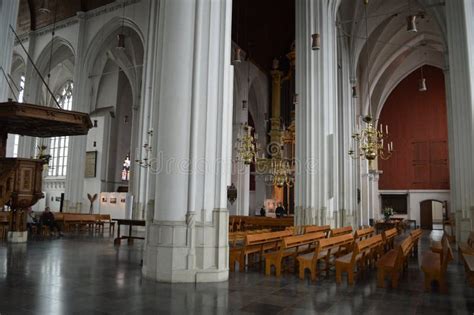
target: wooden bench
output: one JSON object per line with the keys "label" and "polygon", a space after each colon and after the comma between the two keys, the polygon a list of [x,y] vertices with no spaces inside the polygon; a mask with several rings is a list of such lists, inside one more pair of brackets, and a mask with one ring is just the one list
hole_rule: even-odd
{"label": "wooden bench", "polygon": [[235,269],[235,263],[238,262],[240,271],[244,271],[246,266],[245,262],[248,260],[249,255],[259,254],[259,260],[263,255],[263,253],[269,250],[277,249],[281,240],[285,237],[291,236],[293,231],[279,231],[275,232],[252,234],[246,234],[244,242],[243,247],[239,248],[231,249],[230,254],[230,269],[233,270]]}
{"label": "wooden bench", "polygon": [[114,234],[115,230],[115,221],[112,221],[111,216],[110,214],[99,214],[97,215],[96,216],[96,226],[100,228],[102,228],[102,232],[104,231],[105,225],[106,224],[110,225],[109,226],[109,234],[112,235]]}
{"label": "wooden bench", "polygon": [[377,268],[377,286],[383,288],[385,280],[385,276],[389,275],[392,282],[392,287],[397,289],[399,277],[407,265],[407,259],[411,251],[413,241],[412,237],[408,235],[397,248],[389,251],[385,254],[378,260],[376,264]]}
{"label": "wooden bench", "polygon": [[463,260],[463,254],[472,255],[474,255],[474,232],[470,232],[467,242],[460,242],[458,246],[458,250],[459,260],[461,263]]}
{"label": "wooden bench", "polygon": [[394,240],[397,235],[398,235],[398,231],[397,228],[393,228],[383,231],[382,235],[384,244],[385,251],[387,252],[392,249],[394,248]]}
{"label": "wooden bench", "polygon": [[359,272],[364,269],[367,259],[371,259],[370,257],[372,254],[373,250],[378,248],[382,243],[382,239],[381,235],[377,235],[373,237],[356,243],[355,242],[354,250],[350,253],[336,259],[336,283],[342,283],[342,273],[347,271],[348,277],[348,283],[352,286],[354,283],[354,269],[357,268]]}
{"label": "wooden bench", "polygon": [[470,286],[474,286],[474,254],[462,253],[462,260],[464,263],[465,270],[468,277],[469,282]]}
{"label": "wooden bench", "polygon": [[297,256],[297,260],[299,264],[299,278],[303,280],[305,276],[305,270],[309,268],[311,275],[311,280],[315,281],[317,277],[317,262],[324,259],[325,265],[324,271],[328,272],[330,265],[330,260],[331,256],[338,257],[340,256],[341,250],[343,248],[351,247],[354,240],[352,234],[346,234],[340,236],[329,238],[321,239],[319,240],[314,252],[309,253]]}
{"label": "wooden bench", "polygon": [[64,230],[66,231],[70,231],[72,226],[79,230],[80,229],[84,227],[88,227],[91,230],[96,223],[97,221],[96,215],[92,214],[81,214],[77,213],[79,214],[64,214],[63,217],[63,222]]}
{"label": "wooden bench", "polygon": [[330,237],[334,237],[343,235],[352,233],[352,226],[347,226],[345,227],[344,227],[333,229],[330,232]]}
{"label": "wooden bench", "polygon": [[284,238],[280,247],[278,251],[271,252],[264,254],[265,260],[265,275],[271,275],[271,267],[274,266],[275,268],[275,273],[278,278],[281,274],[282,266],[282,262],[284,258],[288,257],[292,257],[296,258],[298,254],[306,253],[314,248],[318,240],[325,238],[325,233],[321,232],[315,233],[308,233],[303,235],[291,236]]}
{"label": "wooden bench", "polygon": [[438,281],[440,288],[442,292],[447,292],[446,277],[447,265],[453,258],[452,251],[447,237],[443,236],[441,243],[442,243],[442,250],[441,254],[436,253],[431,251],[425,252],[422,259],[421,268],[424,273],[425,278],[424,283],[425,290],[429,291],[432,281]]}
{"label": "wooden bench", "polygon": [[367,227],[369,228],[365,228],[357,230],[354,235],[354,239],[357,241],[362,241],[360,240],[366,239],[373,236],[375,233],[375,229],[372,227]]}
{"label": "wooden bench", "polygon": [[412,239],[412,243],[413,253],[414,254],[418,252],[418,244],[423,232],[421,228],[418,228],[410,232],[410,235]]}
{"label": "wooden bench", "polygon": [[305,226],[304,229],[304,233],[312,233],[321,232],[325,233],[326,237],[329,235],[330,229],[331,231],[330,225],[321,226],[317,226],[314,225],[310,226]]}

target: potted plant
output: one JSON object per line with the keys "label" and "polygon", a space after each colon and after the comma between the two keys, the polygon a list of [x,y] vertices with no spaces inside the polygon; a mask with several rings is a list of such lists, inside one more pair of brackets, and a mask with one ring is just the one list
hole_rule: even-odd
{"label": "potted plant", "polygon": [[394,214],[393,208],[389,207],[385,207],[387,208],[384,208],[383,213],[385,221],[389,221],[391,216]]}

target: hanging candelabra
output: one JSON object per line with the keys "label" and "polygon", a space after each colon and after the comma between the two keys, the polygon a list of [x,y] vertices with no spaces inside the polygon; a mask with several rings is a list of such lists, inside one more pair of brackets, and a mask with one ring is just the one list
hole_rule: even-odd
{"label": "hanging candelabra", "polygon": [[281,187],[285,186],[292,187],[294,186],[294,181],[293,170],[291,166],[291,162],[289,160],[278,158],[273,158],[266,161],[266,163],[269,163],[269,170],[268,174],[264,177],[266,184],[274,186]]}
{"label": "hanging candelabra", "polygon": [[393,142],[388,142],[387,140],[389,132],[387,124],[385,127],[381,124],[379,125],[379,129],[377,129],[373,120],[370,116],[365,116],[362,121],[367,125],[359,132],[357,132],[352,135],[356,145],[356,150],[351,149],[349,152],[350,156],[355,159],[362,158],[368,160],[370,169],[372,169],[372,161],[380,157],[383,160],[388,160],[392,155],[393,151]]}
{"label": "hanging candelabra", "polygon": [[248,123],[244,123],[240,126],[242,126],[241,131],[236,143],[235,148],[238,155],[238,160],[242,161],[244,164],[249,165],[256,161],[257,154],[258,150],[258,143],[257,145],[258,135],[251,135],[254,128],[248,125]]}

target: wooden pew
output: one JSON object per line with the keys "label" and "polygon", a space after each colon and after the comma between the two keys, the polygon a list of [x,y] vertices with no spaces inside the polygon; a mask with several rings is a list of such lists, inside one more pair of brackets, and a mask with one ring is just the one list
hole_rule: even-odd
{"label": "wooden pew", "polygon": [[357,266],[358,272],[363,270],[366,264],[367,260],[370,260],[373,252],[376,249],[382,244],[382,238],[380,234],[371,238],[363,240],[359,242],[355,243],[354,250],[350,253],[336,259],[336,283],[342,283],[342,273],[347,271],[348,277],[348,283],[353,286],[354,283],[354,270]]}
{"label": "wooden pew", "polygon": [[357,230],[354,235],[354,239],[357,241],[362,241],[360,240],[366,239],[373,236],[375,233],[375,229],[372,227],[367,227],[369,228],[365,228]]}
{"label": "wooden pew", "polygon": [[474,231],[472,232],[470,232],[467,242],[460,242],[458,246],[458,250],[459,260],[460,262],[463,261],[463,255],[465,254],[470,255],[474,255]]}
{"label": "wooden pew", "polygon": [[421,238],[422,234],[423,233],[421,228],[418,228],[410,232],[410,236],[412,237],[412,242],[413,254],[417,253],[418,251],[418,247],[419,239]]}
{"label": "wooden pew", "polygon": [[64,228],[66,231],[70,231],[70,228],[73,227],[79,229],[82,227],[87,227],[90,229],[92,229],[97,221],[96,215],[92,214],[79,214],[81,213],[73,214],[67,214],[67,213],[63,215],[63,224]]}
{"label": "wooden pew", "polygon": [[407,259],[410,253],[412,248],[413,240],[410,235],[406,237],[398,247],[398,248],[390,250],[379,259],[376,264],[377,268],[377,286],[383,288],[385,280],[385,276],[389,275],[392,282],[392,287],[397,288],[400,274],[402,273],[407,264]]}
{"label": "wooden pew", "polygon": [[314,252],[296,256],[299,263],[299,278],[303,280],[305,276],[305,270],[309,268],[311,275],[311,280],[315,281],[317,277],[317,262],[324,259],[325,265],[324,269],[327,273],[329,269],[331,256],[338,257],[340,253],[342,248],[352,247],[352,244],[354,240],[352,234],[347,234],[339,236],[330,238],[321,239],[319,240]]}
{"label": "wooden pew", "polygon": [[422,259],[421,268],[424,273],[425,280],[424,281],[424,286],[426,291],[430,291],[431,283],[434,281],[438,281],[441,291],[445,292],[447,291],[446,278],[447,265],[453,258],[453,254],[447,237],[443,235],[442,244],[442,250],[441,254],[430,251],[424,253]]}
{"label": "wooden pew", "polygon": [[321,232],[315,233],[309,233],[301,235],[285,237],[282,241],[282,243],[279,250],[271,252],[264,254],[265,260],[265,275],[271,275],[271,266],[275,266],[275,273],[278,278],[281,274],[282,266],[282,262],[284,258],[289,257],[295,257],[301,253],[305,253],[312,249],[312,247],[316,245],[317,241],[325,238],[325,233]]}
{"label": "wooden pew", "polygon": [[462,260],[464,264],[465,270],[468,277],[469,283],[471,287],[474,286],[474,254],[462,253]]}
{"label": "wooden pew", "polygon": [[[235,265],[235,261],[239,263],[239,270],[244,272],[245,268],[245,263],[249,256],[255,254],[259,254],[259,260],[266,251],[278,248],[280,241],[285,237],[292,236],[292,231],[277,231],[279,232],[274,232],[254,234],[246,234],[243,247],[235,249],[231,251],[231,258],[230,262],[231,266]],[[235,267],[231,267],[233,271],[234,268]]]}
{"label": "wooden pew", "polygon": [[398,231],[397,228],[393,228],[383,231],[382,236],[383,237],[384,247],[386,252],[394,248],[394,240],[397,235],[398,235]]}
{"label": "wooden pew", "polygon": [[345,226],[347,227],[344,227],[333,229],[330,231],[330,237],[334,237],[352,233],[352,226]]}
{"label": "wooden pew", "polygon": [[312,226],[305,226],[304,229],[304,233],[312,233],[321,232],[325,233],[326,237],[329,235],[330,229],[331,231],[330,225],[326,225],[322,226],[310,225]]}

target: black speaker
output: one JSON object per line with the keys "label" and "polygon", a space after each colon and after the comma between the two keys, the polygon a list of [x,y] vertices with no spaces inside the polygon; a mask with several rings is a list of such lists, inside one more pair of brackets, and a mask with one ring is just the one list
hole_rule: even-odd
{"label": "black speaker", "polygon": [[60,209],[58,210],[62,213],[63,212],[64,200],[64,193],[61,193],[60,205]]}

